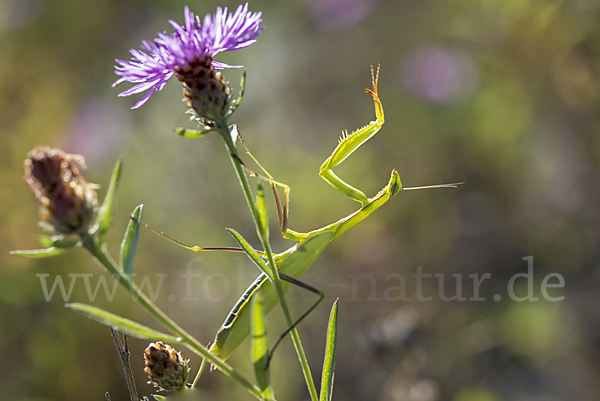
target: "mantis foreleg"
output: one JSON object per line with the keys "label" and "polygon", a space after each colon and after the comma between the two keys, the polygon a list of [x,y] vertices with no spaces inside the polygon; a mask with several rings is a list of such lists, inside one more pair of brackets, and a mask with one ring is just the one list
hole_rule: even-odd
{"label": "mantis foreleg", "polygon": [[370,94],[373,98],[375,105],[376,120],[371,122],[364,127],[350,133],[344,132],[341,137],[338,145],[329,158],[321,165],[319,173],[322,178],[335,188],[346,195],[359,202],[364,206],[370,201],[363,192],[353,187],[342,180],[333,173],[332,169],[341,163],[351,154],[364,143],[378,132],[384,123],[384,115],[383,108],[378,96],[377,86],[379,74],[379,66],[375,76],[372,66],[371,69],[373,90],[365,89],[366,93]]}
{"label": "mantis foreleg", "polygon": [[[361,203],[363,209],[369,207],[380,194],[370,199],[361,191],[346,183],[334,174],[332,169],[343,161],[360,146],[377,133],[384,123],[384,114],[382,105],[378,95],[377,85],[379,76],[379,66],[376,75],[371,67],[372,84],[373,88],[364,91],[372,96],[375,104],[376,120],[371,122],[366,126],[350,133],[343,133],[337,146],[330,157],[321,165],[319,174],[326,181],[344,194]],[[290,187],[274,180],[272,176],[264,169],[248,149],[236,127],[232,125],[232,133],[234,129],[248,155],[252,158],[264,173],[266,177],[261,176],[246,168],[250,174],[270,183],[276,199],[277,213],[283,236],[288,239],[299,241],[307,239],[311,234],[321,230],[316,230],[309,233],[300,233],[287,228],[288,221],[289,199]],[[276,187],[284,188],[284,195],[283,206],[280,202]],[[392,177],[397,176],[394,170]],[[395,195],[401,186],[396,191],[392,191]],[[400,183],[399,176],[396,183]]]}

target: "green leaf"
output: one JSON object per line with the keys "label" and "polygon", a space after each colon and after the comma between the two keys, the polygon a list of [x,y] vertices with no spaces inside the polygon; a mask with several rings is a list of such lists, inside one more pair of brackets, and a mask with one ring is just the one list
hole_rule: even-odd
{"label": "green leaf", "polygon": [[101,244],[105,241],[108,230],[110,226],[115,208],[116,200],[116,195],[121,175],[122,167],[122,158],[119,158],[116,163],[112,174],[109,186],[101,207],[100,208],[92,232],[96,234]]}
{"label": "green leaf", "polygon": [[327,340],[322,374],[320,398],[320,401],[330,401],[332,397],[335,365],[335,356],[337,341],[337,322],[338,300],[336,300],[332,308],[329,321],[327,333]]}
{"label": "green leaf", "polygon": [[256,199],[256,203],[258,211],[261,226],[266,234],[267,240],[269,236],[268,219],[268,213],[265,198],[262,182],[259,181],[258,184]]}
{"label": "green leaf", "polygon": [[258,384],[266,400],[274,400],[274,395],[273,390],[270,384],[270,376],[268,367],[269,355],[267,337],[267,330],[266,319],[262,295],[259,293],[252,297],[251,304],[251,339],[252,359]]}
{"label": "green leaf", "polygon": [[70,248],[80,245],[80,237],[67,237],[67,238],[60,236],[54,237],[42,236],[39,242],[43,247]]}
{"label": "green leaf", "polygon": [[178,127],[173,131],[177,134],[183,137],[190,138],[198,138],[203,136],[213,131],[211,130],[194,130]]}
{"label": "green leaf", "polygon": [[268,278],[272,281],[272,276],[270,271],[264,261],[260,256],[244,238],[238,233],[232,229],[227,229],[234,237],[249,257],[256,265],[262,272],[266,274]]}
{"label": "green leaf", "polygon": [[241,103],[242,102],[245,90],[246,80],[246,70],[244,70],[240,81],[240,93],[237,99],[226,116],[226,118],[227,118],[233,114],[237,109]]}
{"label": "green leaf", "polygon": [[93,306],[79,303],[71,303],[65,305],[66,307],[82,313],[91,319],[106,325],[111,326],[130,335],[143,339],[158,340],[173,342],[179,342],[178,338],[155,330],[148,327]]}
{"label": "green leaf", "polygon": [[139,234],[143,205],[139,205],[135,209],[132,214],[126,230],[124,238],[121,245],[121,251],[120,255],[121,259],[121,267],[127,275],[131,276],[133,271],[133,267],[137,246]]}
{"label": "green leaf", "polygon": [[39,240],[40,245],[43,247],[53,247],[54,245],[54,241],[52,237],[46,236],[41,236]]}
{"label": "green leaf", "polygon": [[160,401],[165,400],[166,398],[166,397],[159,395],[155,395],[153,394],[151,395],[155,400]]}
{"label": "green leaf", "polygon": [[27,250],[18,250],[10,251],[10,254],[15,255],[21,256],[29,258],[42,258],[57,255],[63,253],[69,249],[69,248],[48,247],[50,248]]}

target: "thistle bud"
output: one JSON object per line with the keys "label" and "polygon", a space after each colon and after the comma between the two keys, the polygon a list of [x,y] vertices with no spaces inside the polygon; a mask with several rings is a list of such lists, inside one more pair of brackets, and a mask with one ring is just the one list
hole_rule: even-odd
{"label": "thistle bud", "polygon": [[145,367],[144,369],[150,381],[148,382],[155,386],[164,390],[180,390],[185,387],[188,377],[189,370],[186,362],[175,349],[169,345],[159,341],[155,343],[151,343],[144,352]]}
{"label": "thistle bud", "polygon": [[83,234],[90,228],[95,214],[97,203],[96,185],[90,183],[84,179],[79,170],[85,168],[85,159],[80,155],[67,154],[63,150],[46,147],[36,147],[30,152],[24,163],[25,174],[24,178],[29,187],[33,190],[41,204],[39,212],[40,218],[40,225],[46,231],[55,235],[62,235]]}
{"label": "thistle bud", "polygon": [[212,63],[212,57],[205,56],[182,67],[180,66],[176,67],[174,74],[183,84],[183,92],[184,100],[188,108],[192,110],[198,118],[202,119],[206,123],[223,120],[228,112],[231,101],[231,90],[221,73],[213,68]]}

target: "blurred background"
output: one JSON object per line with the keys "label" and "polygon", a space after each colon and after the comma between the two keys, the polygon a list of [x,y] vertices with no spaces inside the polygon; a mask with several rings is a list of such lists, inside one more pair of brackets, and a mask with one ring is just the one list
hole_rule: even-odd
{"label": "blurred background", "polygon": [[[371,197],[386,184],[391,170],[396,167],[406,187],[464,181],[459,189],[402,192],[369,218],[332,243],[304,278],[327,293],[325,301],[299,328],[318,384],[329,308],[336,298],[340,299],[335,400],[437,401],[592,400],[600,399],[600,182],[600,0],[298,0],[282,2],[251,1],[249,10],[262,11],[265,29],[253,47],[216,57],[221,62],[245,65],[248,75],[245,101],[230,121],[238,124],[249,148],[276,179],[291,185],[290,227],[299,231],[313,230],[353,212],[359,205],[320,180],[317,169],[335,147],[342,129],[354,130],[374,119],[373,102],[362,90],[371,86],[369,65],[381,64],[379,89],[386,115],[385,127],[335,171]],[[103,400],[107,390],[115,401],[129,400],[118,356],[107,328],[67,309],[59,290],[46,302],[41,283],[45,276],[49,288],[59,276],[68,288],[75,274],[90,274],[93,287],[103,272],[81,248],[53,258],[33,260],[8,255],[9,250],[39,248],[38,202],[22,180],[24,156],[35,146],[47,145],[85,156],[87,180],[100,184],[103,197],[114,161],[123,154],[124,168],[117,213],[109,238],[110,250],[116,257],[130,211],[143,202],[145,222],[188,244],[208,246],[235,245],[224,227],[233,227],[258,246],[248,210],[219,137],[211,135],[193,141],[172,134],[176,126],[195,128],[186,116],[179,83],[171,82],[139,110],[129,110],[138,99],[116,97],[127,85],[112,89],[114,59],[129,59],[128,51],[163,30],[172,31],[168,19],[182,23],[185,4],[198,14],[214,13],[216,6],[238,7],[231,1],[136,0],[0,0],[0,337],[3,359],[0,369],[0,398],[14,401]],[[194,254],[145,231],[141,232],[135,271],[155,288],[158,305],[204,343],[210,342],[234,302],[258,272],[242,255]],[[286,340],[272,362],[275,393],[280,400],[309,400],[290,340]],[[160,329],[120,288],[111,300],[101,289],[91,301],[80,275],[67,301],[87,302]],[[217,372],[206,372],[199,383],[205,400],[253,399]],[[142,352],[149,342],[131,338],[132,363],[141,396],[153,393],[143,372]],[[229,359],[234,366],[252,378],[248,343]],[[288,295],[293,312],[300,315],[315,298],[294,289]],[[538,297],[536,302],[512,300],[507,294],[511,277],[527,271],[531,256],[532,275],[513,281],[518,296]],[[278,237],[274,207],[270,199],[274,248],[281,251],[293,244]],[[272,342],[285,327],[278,310],[269,319]],[[230,69],[224,74],[236,90],[242,71]],[[200,360],[186,350],[181,350],[195,373]],[[560,284],[557,274],[564,278],[564,287],[541,292],[542,283]],[[197,276],[189,288],[181,277],[189,268]],[[415,273],[439,275],[423,278],[421,294]],[[476,294],[472,283],[489,272]]]}

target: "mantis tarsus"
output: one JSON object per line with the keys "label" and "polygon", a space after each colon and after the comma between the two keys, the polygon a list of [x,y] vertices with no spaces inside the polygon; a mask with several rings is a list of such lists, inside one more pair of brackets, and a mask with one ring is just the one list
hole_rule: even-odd
{"label": "mantis tarsus", "polygon": [[[350,133],[343,133],[337,146],[330,157],[326,159],[320,168],[319,175],[340,192],[361,203],[361,209],[327,226],[305,233],[296,232],[288,228],[288,210],[290,189],[287,185],[277,182],[258,162],[248,150],[235,125],[230,128],[231,132],[239,137],[248,154],[257,164],[266,176],[256,174],[243,165],[248,174],[271,184],[276,201],[278,217],[283,237],[298,242],[293,247],[273,257],[280,277],[289,282],[284,284],[284,291],[288,291],[291,286],[290,282],[301,286],[322,295],[320,291],[297,281],[320,255],[331,241],[367,217],[401,190],[455,187],[459,184],[448,184],[423,187],[403,188],[398,172],[394,169],[387,185],[373,197],[369,198],[361,191],[351,186],[335,175],[332,169],[340,164],[359,147],[378,132],[384,123],[384,114],[377,88],[379,67],[376,75],[371,67],[372,83],[373,89],[364,89],[374,99],[376,119],[365,126]],[[219,330],[209,350],[226,360],[248,335],[250,330],[249,309],[251,297],[260,290],[264,300],[264,308],[268,312],[280,301],[267,275],[263,272],[248,288],[236,303]],[[248,252],[243,249],[230,247],[215,247],[211,248],[186,245],[152,229],[156,233],[188,249],[195,251],[221,251]],[[277,193],[277,186],[284,189],[284,198],[282,206]],[[288,332],[318,304],[320,300],[312,307],[283,334]],[[265,258],[264,252],[256,251],[259,256]],[[233,155],[240,161],[238,155]]]}

